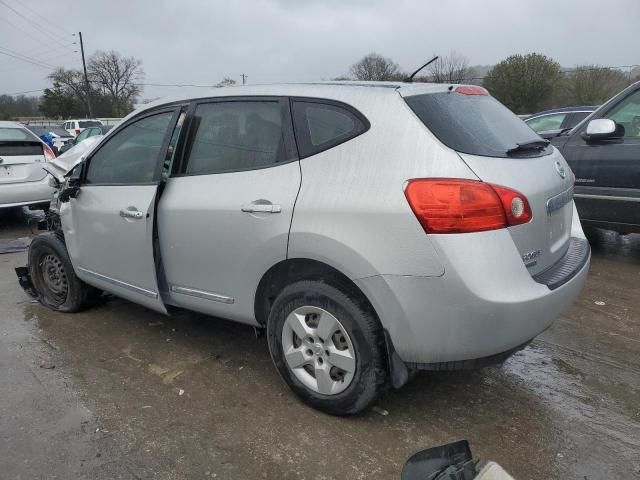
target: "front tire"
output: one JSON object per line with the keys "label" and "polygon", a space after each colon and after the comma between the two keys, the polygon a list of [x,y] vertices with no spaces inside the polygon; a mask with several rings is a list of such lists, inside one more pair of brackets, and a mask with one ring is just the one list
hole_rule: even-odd
{"label": "front tire", "polygon": [[63,240],[60,233],[48,232],[37,236],[32,242],[29,249],[29,270],[33,285],[39,300],[43,305],[54,310],[70,313],[83,310],[91,306],[100,295],[100,291],[86,284],[76,276]]}
{"label": "front tire", "polygon": [[345,293],[330,285],[319,281],[299,281],[284,288],[274,302],[267,324],[268,343],[272,359],[280,375],[292,391],[310,406],[333,415],[348,415],[358,413],[373,404],[378,398],[386,383],[386,370],[384,358],[384,339],[381,326],[374,313],[356,296]]}

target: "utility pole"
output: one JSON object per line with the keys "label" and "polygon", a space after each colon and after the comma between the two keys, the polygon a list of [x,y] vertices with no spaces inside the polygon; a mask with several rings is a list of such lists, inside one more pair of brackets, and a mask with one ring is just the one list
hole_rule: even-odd
{"label": "utility pole", "polygon": [[88,108],[89,118],[93,118],[93,114],[91,102],[89,82],[87,73],[83,43],[82,33],[79,31],[79,36],[83,68],[84,72],[85,86],[87,101]]}
{"label": "utility pole", "polygon": [[243,73],[240,75],[242,78],[242,83],[244,86],[246,82],[246,78],[249,76]]}

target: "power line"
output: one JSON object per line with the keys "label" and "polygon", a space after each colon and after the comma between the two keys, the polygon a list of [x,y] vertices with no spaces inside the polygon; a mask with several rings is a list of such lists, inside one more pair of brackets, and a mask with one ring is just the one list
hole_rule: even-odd
{"label": "power line", "polygon": [[[19,4],[21,8],[23,8],[38,16],[46,22],[50,22],[50,19],[49,19],[45,17],[35,10],[29,7],[28,5],[24,4]],[[73,34],[67,31],[65,31],[67,35],[73,35]],[[57,23],[58,26],[61,23]]]}
{"label": "power line", "polygon": [[12,96],[16,96],[28,93],[42,92],[47,88],[43,88],[41,89],[30,90],[26,91],[16,92],[5,94],[1,94],[3,95]]}
{"label": "power line", "polygon": [[20,60],[49,70],[55,67],[34,61],[31,60],[11,53],[8,53],[2,50],[0,50],[0,54],[1,54]]}
{"label": "power line", "polygon": [[[45,43],[39,44],[37,47],[29,49],[23,52],[13,52],[23,57],[26,57],[41,63],[43,63],[47,60],[43,58],[40,58],[49,54],[42,51],[49,49],[52,42],[48,41]],[[27,35],[29,40],[34,41],[35,39],[30,35],[22,29],[9,21],[5,17],[0,17],[0,20],[4,22],[8,25],[16,30],[21,33]],[[62,47],[70,47],[76,43],[72,42],[65,45],[62,45]],[[41,53],[35,55],[31,54],[36,51],[40,51]],[[77,53],[77,51],[73,51],[73,54]]]}
{"label": "power line", "polygon": [[[60,37],[55,34],[50,33],[47,28],[31,19],[30,19],[11,6],[6,3],[5,0],[0,0],[0,3],[22,19],[31,27],[41,35],[49,37],[48,42],[60,43],[62,41]],[[27,33],[20,29],[23,33]]]}

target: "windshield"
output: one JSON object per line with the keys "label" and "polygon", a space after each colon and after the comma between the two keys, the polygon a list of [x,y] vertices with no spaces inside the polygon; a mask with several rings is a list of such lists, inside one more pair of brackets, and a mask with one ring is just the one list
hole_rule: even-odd
{"label": "windshield", "polygon": [[79,121],[79,128],[86,128],[91,127],[100,126],[103,124],[99,121]]}
{"label": "windshield", "polygon": [[508,157],[508,152],[521,145],[542,140],[539,136],[512,112],[499,102],[489,95],[469,95],[453,92],[441,92],[412,96],[405,98],[408,105],[436,137],[447,146],[459,152],[482,156],[501,157]]}

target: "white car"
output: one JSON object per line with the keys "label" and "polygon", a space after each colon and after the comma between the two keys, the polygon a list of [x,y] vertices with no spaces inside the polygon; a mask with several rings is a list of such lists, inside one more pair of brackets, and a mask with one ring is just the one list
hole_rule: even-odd
{"label": "white car", "polygon": [[66,130],[72,135],[75,136],[79,135],[85,128],[104,125],[101,121],[96,119],[78,119],[74,120],[68,120],[64,122],[63,127]]}
{"label": "white car", "polygon": [[45,164],[55,158],[52,149],[21,124],[14,122],[0,121],[0,208],[20,206],[43,206],[48,207],[54,189],[48,183],[47,173],[44,169]]}

